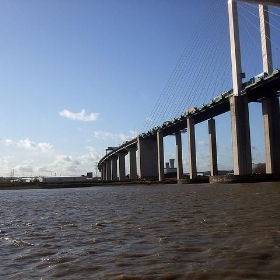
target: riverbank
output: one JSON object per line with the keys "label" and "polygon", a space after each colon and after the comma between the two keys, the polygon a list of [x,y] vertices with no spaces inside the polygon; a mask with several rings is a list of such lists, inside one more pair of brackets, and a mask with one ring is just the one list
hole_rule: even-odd
{"label": "riverbank", "polygon": [[223,183],[246,183],[265,182],[269,182],[280,181],[280,175],[278,174],[254,174],[240,175],[229,174],[225,175],[209,176],[209,182],[210,184]]}
{"label": "riverbank", "polygon": [[67,188],[80,188],[100,186],[125,185],[140,185],[163,184],[176,184],[178,180],[174,179],[169,179],[164,182],[160,182],[155,180],[136,180],[114,181],[99,181],[77,182],[67,182],[45,183],[41,183],[43,182],[36,183],[32,182],[28,183],[20,183],[18,182],[10,183],[4,182],[6,183],[0,183],[0,190],[14,190],[37,189],[44,189]]}
{"label": "riverbank", "polygon": [[280,181],[280,175],[266,174],[261,174],[239,175],[227,174],[229,175],[207,176],[199,176],[193,179],[185,178],[178,180],[175,178],[166,178],[165,181],[161,182],[155,179],[151,179],[149,180],[145,179],[117,181],[100,181],[96,180],[81,182],[62,182],[48,183],[38,182],[36,183],[32,182],[24,183],[16,182],[10,183],[6,182],[0,183],[0,190],[16,190],[39,189],[46,189],[69,188],[82,188],[100,186],[107,187],[105,186],[131,185],[172,184],[200,184],[207,183],[214,184],[225,183],[229,184],[240,183],[246,183],[269,182]]}

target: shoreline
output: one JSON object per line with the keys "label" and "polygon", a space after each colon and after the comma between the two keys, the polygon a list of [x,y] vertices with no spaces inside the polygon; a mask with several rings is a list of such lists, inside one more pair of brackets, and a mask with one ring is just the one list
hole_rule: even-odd
{"label": "shoreline", "polygon": [[45,183],[40,182],[38,183],[31,182],[29,183],[0,183],[0,190],[17,190],[40,189],[48,189],[71,188],[77,188],[100,187],[114,186],[125,185],[151,185],[174,184],[182,184],[186,185],[191,184],[202,184],[206,183],[211,184],[226,184],[247,183],[270,182],[275,182],[280,181],[280,175],[268,174],[260,174],[238,175],[229,174],[227,175],[223,175],[202,177],[198,176],[197,178],[193,179],[186,178],[178,180],[175,178],[167,178],[161,182],[155,179],[147,180],[149,179],[135,180],[113,181],[101,181],[79,182],[67,182]]}

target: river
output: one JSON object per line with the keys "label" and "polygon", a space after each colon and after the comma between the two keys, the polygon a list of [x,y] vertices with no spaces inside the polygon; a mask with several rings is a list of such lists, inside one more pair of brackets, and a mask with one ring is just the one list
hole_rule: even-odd
{"label": "river", "polygon": [[146,185],[97,187],[76,189],[24,190],[1,191],[0,218],[0,279],[133,279],[280,279],[280,183],[253,183],[255,184]]}

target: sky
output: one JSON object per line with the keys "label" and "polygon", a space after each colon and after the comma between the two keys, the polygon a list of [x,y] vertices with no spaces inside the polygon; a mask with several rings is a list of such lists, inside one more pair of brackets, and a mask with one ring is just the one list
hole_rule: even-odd
{"label": "sky", "polygon": [[[0,47],[0,94],[1,98],[0,123],[0,176],[77,176],[91,172],[96,173],[96,165],[108,146],[117,146],[141,133],[162,94],[178,62],[194,37],[197,29],[209,7],[210,0],[191,1],[179,0],[52,0],[45,1],[29,0],[1,0],[0,9],[1,42]],[[217,117],[217,122],[219,169],[232,169],[232,158],[229,114]],[[261,111],[259,104],[254,104],[251,110],[251,118],[257,125],[253,126],[251,131],[253,160],[261,163],[264,159]],[[198,170],[209,170],[209,150],[206,124],[198,124],[196,128],[196,133]],[[164,139],[165,151],[165,160],[175,157],[175,139],[171,136]],[[227,27],[226,0],[217,0],[223,9],[216,12],[224,13],[224,18],[217,17],[215,24]],[[187,147],[186,134],[183,134],[183,146],[184,172],[188,172]],[[204,32],[204,37],[215,41],[215,37]],[[276,50],[280,45],[277,37]],[[221,61],[229,61],[225,56]],[[205,44],[198,40],[199,45]],[[196,67],[194,62],[191,67]]]}

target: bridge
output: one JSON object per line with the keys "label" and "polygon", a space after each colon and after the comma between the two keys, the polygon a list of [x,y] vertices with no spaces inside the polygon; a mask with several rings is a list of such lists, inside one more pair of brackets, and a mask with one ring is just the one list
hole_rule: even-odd
{"label": "bridge", "polygon": [[186,131],[188,135],[189,164],[190,168],[189,173],[190,179],[197,178],[196,156],[195,125],[202,122],[208,121],[209,146],[211,176],[218,175],[215,117],[230,111],[233,153],[234,175],[245,175],[252,174],[252,161],[250,131],[249,112],[248,103],[253,102],[261,102],[262,106],[266,159],[266,174],[280,174],[280,114],[278,96],[280,92],[280,71],[272,68],[272,60],[269,21],[267,5],[280,5],[279,0],[246,1],[259,3],[259,11],[263,64],[263,74],[251,78],[246,84],[242,82],[241,54],[240,49],[237,2],[232,0],[228,0],[228,9],[231,50],[232,76],[233,89],[220,94],[209,102],[198,108],[194,107],[187,109],[185,113],[177,117],[151,129],[124,143],[118,147],[113,147],[101,159],[98,164],[102,179],[108,181],[125,180],[125,158],[129,153],[129,179],[157,178],[160,182],[165,180],[164,168],[164,156],[163,137],[174,134],[176,138],[176,154],[177,180],[183,179],[182,154],[182,144],[181,133]]}

